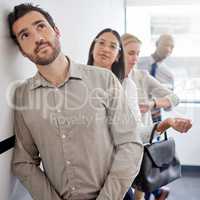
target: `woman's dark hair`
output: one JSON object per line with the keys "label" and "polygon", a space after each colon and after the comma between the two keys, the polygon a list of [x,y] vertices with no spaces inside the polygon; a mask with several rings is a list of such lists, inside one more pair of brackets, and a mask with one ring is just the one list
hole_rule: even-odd
{"label": "woman's dark hair", "polygon": [[94,63],[93,52],[96,39],[98,38],[104,33],[110,32],[111,33],[116,37],[119,43],[120,50],[119,51],[119,56],[118,60],[113,63],[111,69],[112,71],[117,77],[120,81],[121,83],[124,79],[125,75],[125,67],[124,52],[123,47],[120,36],[118,32],[109,28],[107,28],[98,33],[92,42],[90,47],[89,52],[87,64],[89,65],[93,65]]}
{"label": "woman's dark hair", "polygon": [[20,4],[14,7],[13,12],[9,13],[8,18],[8,22],[10,35],[11,37],[18,46],[18,42],[16,36],[13,32],[13,28],[12,30],[13,25],[18,19],[22,17],[26,14],[32,11],[36,11],[42,14],[53,28],[55,28],[55,24],[53,19],[48,12],[47,12],[38,6],[34,6],[30,3],[25,3],[27,4]]}

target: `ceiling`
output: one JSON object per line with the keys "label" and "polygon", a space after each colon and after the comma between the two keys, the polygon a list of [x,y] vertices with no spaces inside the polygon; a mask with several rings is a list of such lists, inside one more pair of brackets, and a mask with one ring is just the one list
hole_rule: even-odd
{"label": "ceiling", "polygon": [[125,0],[127,6],[146,6],[163,5],[189,5],[200,4],[200,1],[198,0]]}

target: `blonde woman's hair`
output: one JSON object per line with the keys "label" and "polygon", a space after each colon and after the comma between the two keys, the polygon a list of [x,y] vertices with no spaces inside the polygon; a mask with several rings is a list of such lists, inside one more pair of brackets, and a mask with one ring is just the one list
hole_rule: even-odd
{"label": "blonde woman's hair", "polygon": [[122,35],[121,38],[122,41],[124,46],[125,46],[129,43],[132,42],[142,44],[141,40],[138,40],[140,39],[135,36],[131,34],[127,33],[126,33]]}

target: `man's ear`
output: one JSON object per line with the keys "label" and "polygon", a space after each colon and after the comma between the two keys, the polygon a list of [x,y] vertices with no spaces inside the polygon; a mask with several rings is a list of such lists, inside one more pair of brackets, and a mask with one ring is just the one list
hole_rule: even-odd
{"label": "man's ear", "polygon": [[57,37],[60,37],[60,31],[56,25],[54,28],[54,32],[55,31]]}

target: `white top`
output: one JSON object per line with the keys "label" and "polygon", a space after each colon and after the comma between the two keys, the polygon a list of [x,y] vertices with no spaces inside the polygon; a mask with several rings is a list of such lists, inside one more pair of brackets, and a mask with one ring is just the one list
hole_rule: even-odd
{"label": "white top", "polygon": [[127,77],[123,80],[122,87],[123,87],[128,100],[128,103],[135,118],[138,123],[142,123],[141,119],[141,115],[139,107],[137,91],[136,83],[135,85],[134,81],[131,79],[130,75],[129,77]]}
{"label": "white top", "polygon": [[128,100],[128,103],[133,114],[135,118],[138,123],[137,124],[137,130],[140,134],[142,142],[145,143],[149,142],[150,136],[151,133],[154,125],[152,124],[148,125],[150,126],[145,126],[142,121],[141,114],[139,107],[137,91],[137,89],[136,85],[133,80],[132,81],[130,74],[129,77],[128,77],[123,80],[122,87],[123,87]]}
{"label": "white top", "polygon": [[[173,89],[174,83],[174,75],[170,69],[170,67],[163,61],[157,63],[158,69],[157,67],[155,78],[163,84],[166,85],[169,89]],[[150,74],[151,69],[151,65],[156,62],[152,56],[148,56],[150,57],[146,57],[140,58],[138,65],[137,63],[138,69],[148,70]]]}

